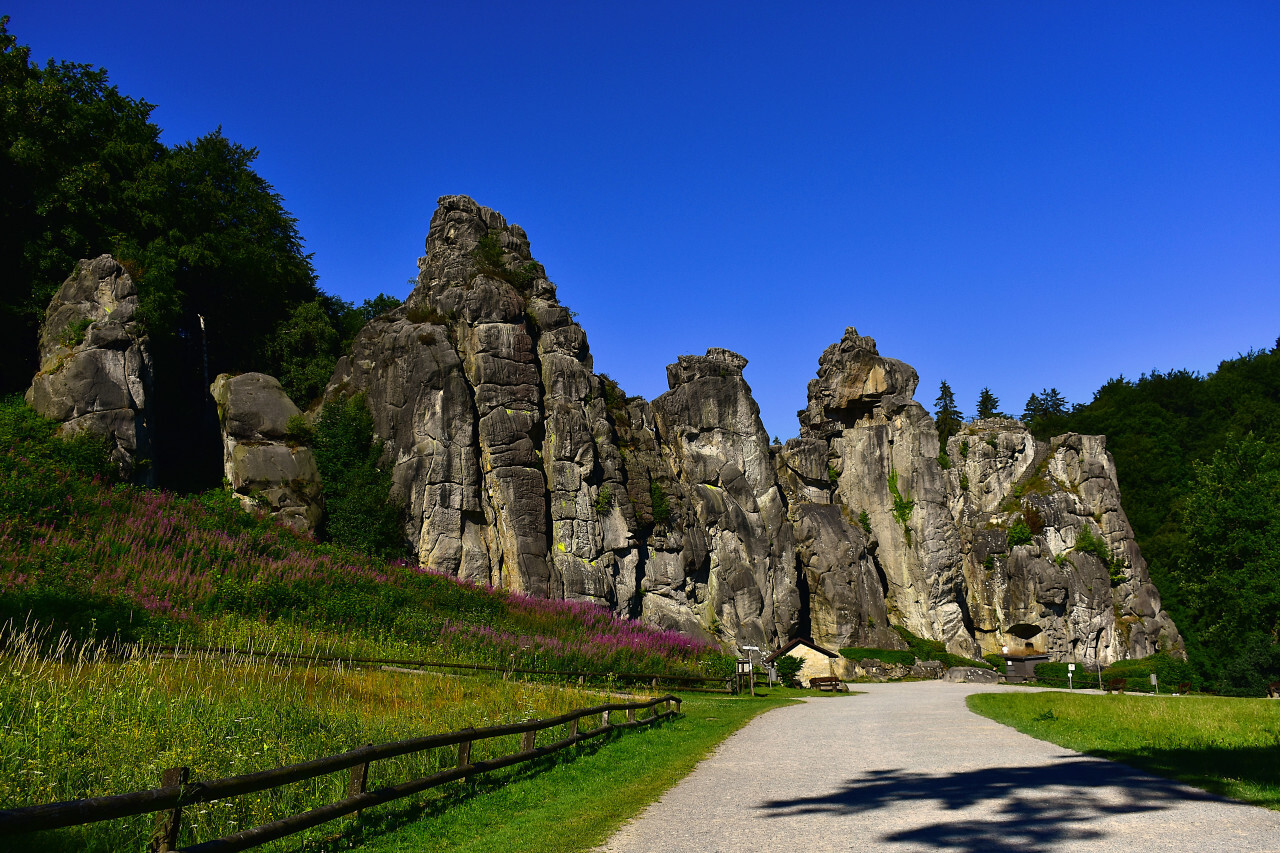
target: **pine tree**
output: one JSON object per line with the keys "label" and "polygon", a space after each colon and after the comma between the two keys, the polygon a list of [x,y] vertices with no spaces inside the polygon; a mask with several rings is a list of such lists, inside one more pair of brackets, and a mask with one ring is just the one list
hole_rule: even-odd
{"label": "pine tree", "polygon": [[977,404],[977,418],[982,419],[997,417],[1004,417],[1003,413],[999,411],[999,399],[991,391],[988,387],[984,387],[981,391]]}
{"label": "pine tree", "polygon": [[1042,399],[1039,395],[1032,393],[1026,403],[1021,418],[1024,424],[1029,428],[1033,428],[1036,423],[1043,414],[1044,410]]}
{"label": "pine tree", "polygon": [[935,418],[941,446],[944,452],[949,438],[957,433],[962,423],[963,417],[962,413],[957,409],[953,392],[948,383],[944,379],[940,385],[939,395],[935,401]]}

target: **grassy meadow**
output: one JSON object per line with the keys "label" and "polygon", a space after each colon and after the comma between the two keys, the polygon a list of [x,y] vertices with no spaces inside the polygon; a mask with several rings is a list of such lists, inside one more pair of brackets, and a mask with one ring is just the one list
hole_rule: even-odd
{"label": "grassy meadow", "polygon": [[1081,695],[1059,692],[1007,693],[974,694],[966,699],[971,710],[1037,738],[1087,754],[1118,761],[1218,794],[1280,811],[1280,702],[1272,700],[1190,696]]}
{"label": "grassy meadow", "polygon": [[[368,743],[546,717],[608,701],[611,674],[715,675],[730,661],[714,645],[626,620],[592,603],[538,600],[314,541],[247,512],[224,490],[186,496],[114,482],[101,445],[86,437],[63,440],[18,398],[0,402],[0,809],[152,788],[166,767],[189,766],[194,780],[225,777],[329,755]],[[346,774],[338,775],[193,809],[181,843],[191,844],[342,798]],[[287,664],[282,654],[412,659],[595,673],[604,692],[554,682],[530,683],[483,675],[458,676]],[[138,848],[151,831],[150,815],[21,837],[15,849],[109,851]],[[369,785],[424,775],[456,760],[450,750],[373,764]],[[477,745],[475,757],[517,751],[514,739]],[[267,652],[266,656],[219,657],[199,652],[203,646]],[[194,653],[159,655],[158,644],[176,644]],[[312,840],[332,834],[338,822],[308,833]],[[298,837],[273,849],[297,849]]]}
{"label": "grassy meadow", "polygon": [[[380,743],[427,734],[549,717],[610,700],[607,696],[563,686],[505,681],[498,677],[468,677],[281,665],[269,658],[229,660],[202,655],[165,659],[136,645],[108,658],[100,645],[62,642],[52,655],[35,630],[8,629],[0,640],[0,807],[60,801],[157,787],[161,771],[171,766],[190,766],[192,780],[211,779],[263,770],[340,752],[367,743]],[[189,811],[183,844],[197,843],[344,797],[346,774],[333,774],[278,790],[198,806]],[[18,849],[107,851],[137,849],[152,827],[150,815],[21,837]],[[374,763],[371,768],[369,786],[421,776],[454,764],[453,748]],[[518,736],[476,743],[475,758],[518,751]]]}

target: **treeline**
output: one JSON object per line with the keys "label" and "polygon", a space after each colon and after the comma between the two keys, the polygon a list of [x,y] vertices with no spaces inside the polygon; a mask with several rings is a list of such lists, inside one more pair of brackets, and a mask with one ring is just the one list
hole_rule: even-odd
{"label": "treeline", "polygon": [[[5,260],[5,285],[0,294],[0,394],[25,390],[36,368],[36,340],[49,300],[80,259],[110,253],[128,269],[139,289],[142,322],[150,338],[157,372],[157,434],[189,436],[209,426],[184,422],[194,412],[207,412],[204,357],[210,374],[259,370],[278,376],[293,399],[305,408],[320,394],[339,356],[369,318],[399,304],[385,294],[358,306],[321,291],[294,217],[285,208],[278,192],[252,168],[258,151],[224,137],[220,127],[192,142],[166,147],[150,117],[154,105],[119,93],[103,69],[72,62],[33,63],[29,51],[8,30],[8,16],[0,18],[0,176],[6,191],[0,195],[0,254]],[[186,448],[169,448],[175,459],[186,455]]]}
{"label": "treeline", "polygon": [[[1280,680],[1280,342],[1271,350],[1254,350],[1224,362],[1208,376],[1186,370],[1154,372],[1132,381],[1122,376],[1103,385],[1088,403],[1070,406],[1054,388],[1031,395],[1020,417],[1039,439],[1066,432],[1104,435],[1115,461],[1125,509],[1165,604],[1187,640],[1189,657],[1206,682],[1227,693],[1259,695],[1268,683]],[[940,432],[957,430],[962,416],[945,381],[935,404]],[[978,407],[988,414],[999,414],[998,401],[984,388]]]}

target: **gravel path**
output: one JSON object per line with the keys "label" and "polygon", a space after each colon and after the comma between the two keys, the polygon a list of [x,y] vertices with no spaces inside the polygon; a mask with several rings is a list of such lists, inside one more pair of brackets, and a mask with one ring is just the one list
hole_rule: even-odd
{"label": "gravel path", "polygon": [[964,696],[1001,687],[920,681],[916,683],[857,685],[868,694],[846,698],[820,698],[765,713],[732,737],[690,775],[600,848],[608,853],[763,851],[972,851],[976,853],[1010,853],[1014,851],[1280,851],[1280,812],[1239,804],[1114,763],[1088,757],[1024,735],[966,710]]}

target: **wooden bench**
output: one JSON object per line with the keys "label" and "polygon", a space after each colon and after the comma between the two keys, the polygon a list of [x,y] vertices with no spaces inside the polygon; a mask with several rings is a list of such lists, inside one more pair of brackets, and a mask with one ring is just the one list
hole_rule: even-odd
{"label": "wooden bench", "polygon": [[1280,699],[1280,682],[1274,682],[1268,685],[1267,694],[1267,698],[1276,699]]}
{"label": "wooden bench", "polygon": [[1126,686],[1126,680],[1123,678],[1113,678],[1106,681],[1106,692],[1110,693],[1114,692],[1123,694]]}
{"label": "wooden bench", "polygon": [[1189,682],[1182,682],[1178,684],[1177,692],[1181,695],[1186,695],[1192,692],[1192,684]]}
{"label": "wooden bench", "polygon": [[830,676],[825,677],[814,677],[809,680],[810,688],[824,691],[843,692],[845,688],[842,681],[838,677]]}

